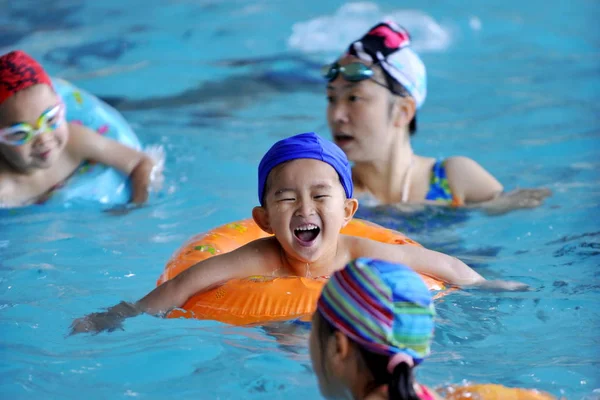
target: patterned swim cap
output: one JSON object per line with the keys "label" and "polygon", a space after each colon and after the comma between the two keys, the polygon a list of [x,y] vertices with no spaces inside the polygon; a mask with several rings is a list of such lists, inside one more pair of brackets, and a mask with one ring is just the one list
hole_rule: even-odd
{"label": "patterned swim cap", "polygon": [[29,87],[38,84],[45,84],[52,87],[50,78],[40,64],[23,51],[17,50],[0,56],[0,104],[16,93]]}
{"label": "patterned swim cap", "polygon": [[411,357],[415,365],[421,362],[430,352],[430,344],[433,337],[435,312],[432,297],[429,290],[420,276],[411,269],[403,265],[367,258],[359,258],[346,265],[344,269],[336,271],[325,286],[318,302],[317,310],[330,323],[357,343],[370,351],[391,356],[403,353]]}
{"label": "patterned swim cap", "polygon": [[350,44],[347,53],[369,63],[378,63],[389,76],[404,87],[415,100],[417,109],[421,107],[425,100],[427,91],[426,69],[420,57],[409,47],[411,43],[408,31],[391,21],[385,21],[374,26],[360,39]]}

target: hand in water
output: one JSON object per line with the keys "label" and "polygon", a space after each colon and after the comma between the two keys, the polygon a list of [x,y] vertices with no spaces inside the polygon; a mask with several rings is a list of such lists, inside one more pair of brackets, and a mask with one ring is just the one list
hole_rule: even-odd
{"label": "hand in water", "polygon": [[164,169],[166,158],[166,154],[163,147],[164,146],[156,145],[145,147],[144,153],[150,157],[153,162],[153,166],[150,172],[149,181],[149,186],[148,188],[149,192],[157,192],[163,189],[164,181]]}
{"label": "hand in water", "polygon": [[70,335],[86,332],[97,333],[104,331],[111,332],[118,329],[124,330],[121,322],[126,318],[132,317],[138,315],[142,312],[135,304],[124,302],[122,302],[110,308],[106,312],[94,313],[88,315],[82,318],[75,319],[73,323],[72,322]]}
{"label": "hand in water", "polygon": [[119,329],[124,330],[122,323],[122,318],[119,316],[109,312],[103,312],[99,313],[93,313],[87,316],[74,320],[71,326],[70,336],[78,333],[99,333],[103,331],[111,332]]}
{"label": "hand in water", "polygon": [[134,203],[130,203],[126,204],[118,204],[102,211],[112,216],[119,216],[126,215],[134,210],[144,207],[143,205],[133,204]]}
{"label": "hand in water", "polygon": [[499,197],[483,205],[483,209],[489,214],[499,215],[515,209],[534,208],[542,204],[544,199],[552,194],[551,190],[544,188],[539,189],[517,189],[507,193],[503,194]]}
{"label": "hand in water", "polygon": [[473,286],[473,288],[481,289],[491,291],[518,291],[522,292],[531,290],[530,289],[529,285],[520,282],[514,281],[492,280],[486,280]]}

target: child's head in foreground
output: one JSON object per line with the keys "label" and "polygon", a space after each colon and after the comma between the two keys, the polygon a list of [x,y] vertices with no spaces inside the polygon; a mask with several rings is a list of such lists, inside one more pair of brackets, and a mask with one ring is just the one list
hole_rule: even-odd
{"label": "child's head in foreground", "polygon": [[331,142],[323,139],[314,133],[303,133],[279,141],[271,147],[259,164],[258,195],[261,206],[253,208],[253,216],[258,225],[267,232],[274,234],[287,254],[296,254],[309,263],[317,259],[322,255],[323,250],[337,244],[340,230],[350,221],[358,206],[358,202],[352,198],[353,190],[351,171],[348,160],[340,148]]}
{"label": "child's head in foreground", "polygon": [[24,173],[38,169],[50,168],[58,158],[64,148],[68,138],[68,129],[65,120],[65,112],[64,105],[53,89],[51,80],[45,71],[32,57],[21,51],[14,51],[0,56],[0,159],[4,159],[8,166],[17,172]]}
{"label": "child's head in foreground", "polygon": [[362,398],[387,384],[389,399],[419,399],[415,393],[413,370],[429,353],[434,327],[434,307],[430,292],[418,274],[406,266],[368,258],[360,258],[351,262],[343,269],[335,272],[325,286],[318,303],[317,311],[314,315],[310,341],[310,354],[322,394],[327,398],[341,398],[348,394],[350,398]]}

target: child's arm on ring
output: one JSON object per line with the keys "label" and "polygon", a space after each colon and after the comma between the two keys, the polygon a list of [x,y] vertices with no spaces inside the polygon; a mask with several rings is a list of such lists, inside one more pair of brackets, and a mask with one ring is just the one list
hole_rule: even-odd
{"label": "child's arm on ring", "polygon": [[114,168],[119,170],[130,177],[132,185],[132,194],[131,201],[137,203],[142,203],[146,201],[148,196],[148,189],[150,182],[150,176],[154,163],[147,155],[142,152],[129,147],[109,138],[104,137],[81,125],[73,124],[69,124],[70,137],[68,151],[76,158],[82,160],[91,160]]}

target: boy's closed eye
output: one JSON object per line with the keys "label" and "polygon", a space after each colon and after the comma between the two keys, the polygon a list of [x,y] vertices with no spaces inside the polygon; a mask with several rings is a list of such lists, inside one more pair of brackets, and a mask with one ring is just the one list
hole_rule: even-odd
{"label": "boy's closed eye", "polygon": [[293,190],[289,189],[280,189],[275,192],[274,196],[276,201],[278,202],[295,201],[296,198]]}

